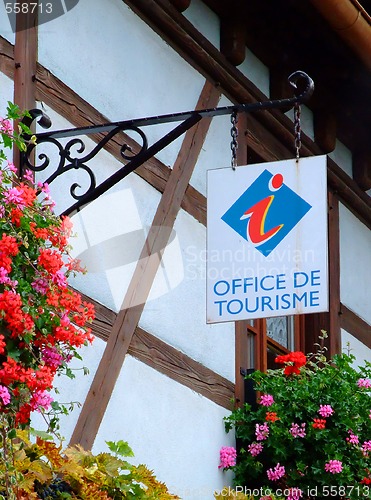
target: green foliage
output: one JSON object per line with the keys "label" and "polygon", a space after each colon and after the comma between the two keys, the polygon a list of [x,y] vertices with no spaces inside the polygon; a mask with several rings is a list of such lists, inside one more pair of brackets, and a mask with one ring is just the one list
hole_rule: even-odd
{"label": "green foliage", "polygon": [[[230,468],[234,470],[236,484],[257,487],[265,486],[273,489],[280,487],[302,489],[304,499],[312,488],[317,488],[319,497],[326,497],[324,488],[332,487],[336,497],[352,498],[368,497],[371,492],[369,475],[371,470],[371,402],[370,398],[371,382],[371,364],[366,361],[365,366],[354,369],[355,356],[348,354],[337,355],[327,362],[321,347],[318,353],[310,356],[305,366],[300,367],[299,374],[285,374],[283,369],[269,370],[265,373],[257,371],[250,376],[258,393],[258,402],[262,395],[271,395],[275,401],[269,405],[259,404],[255,412],[248,403],[235,410],[225,421],[226,431],[235,430],[237,440],[241,444],[236,465]],[[274,480],[268,479],[267,470],[275,468],[278,464],[286,469],[284,475]],[[256,425],[268,425],[270,435],[260,440],[256,431]],[[326,465],[335,460],[339,471],[326,471]],[[250,452],[256,444],[262,446],[262,451],[255,456]],[[295,423],[301,428],[301,437],[292,429]],[[333,413],[326,415],[321,405],[331,409]],[[287,366],[292,366],[288,361]]]}
{"label": "green foliage", "polygon": [[11,470],[5,471],[4,463],[0,463],[0,491],[6,489],[4,482],[6,477],[8,482],[7,498],[22,499],[55,499],[111,500],[134,499],[169,500],[179,498],[169,493],[165,485],[157,480],[152,472],[144,465],[135,466],[127,462],[124,458],[133,456],[133,452],[127,443],[123,441],[107,443],[113,453],[100,453],[95,455],[79,446],[68,447],[64,450],[55,444],[47,434],[39,432],[33,433],[38,435],[36,443],[32,443],[27,432],[19,430],[16,434],[17,440],[6,444],[12,449],[13,463]]}

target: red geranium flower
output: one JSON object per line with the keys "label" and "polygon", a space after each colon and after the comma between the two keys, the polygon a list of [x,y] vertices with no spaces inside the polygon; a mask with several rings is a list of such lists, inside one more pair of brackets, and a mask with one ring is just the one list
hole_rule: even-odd
{"label": "red geranium flower", "polygon": [[292,365],[287,365],[284,370],[284,375],[299,374],[300,372],[300,368],[306,364],[306,357],[304,353],[300,351],[295,351],[297,352],[292,352],[286,355],[280,355],[275,358],[275,362],[281,364],[292,363]]}

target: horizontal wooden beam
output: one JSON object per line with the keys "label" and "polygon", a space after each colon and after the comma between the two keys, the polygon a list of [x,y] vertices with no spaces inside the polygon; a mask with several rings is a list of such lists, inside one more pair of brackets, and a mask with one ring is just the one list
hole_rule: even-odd
{"label": "horizontal wooden beam", "polygon": [[371,349],[371,325],[370,325],[343,304],[341,304],[340,317],[340,324],[341,328],[345,330],[352,335],[369,348]]}
{"label": "horizontal wooden beam", "polygon": [[14,79],[15,64],[14,61],[14,46],[4,38],[0,36],[0,71],[6,75],[9,79]]}
{"label": "horizontal wooden beam", "polygon": [[[128,350],[129,354],[147,365],[223,407],[227,409],[232,409],[231,400],[234,396],[234,384],[198,362],[139,327],[137,327]],[[115,312],[84,295],[84,299],[94,304],[96,312],[96,317],[92,326],[93,334],[102,340],[107,341],[117,316]]]}
{"label": "horizontal wooden beam", "polygon": [[[92,125],[107,122],[106,118],[45,68],[39,64],[37,72],[36,98],[44,102],[76,126]],[[371,228],[371,200],[359,187],[333,160],[329,159],[328,164],[328,177],[329,185],[347,207],[364,223]],[[255,152],[262,160],[269,161],[293,157],[290,149],[280,142],[279,136],[263,127],[253,115],[247,115],[247,124],[248,128],[247,143],[248,148]],[[153,158],[135,172],[162,193],[170,174],[171,169],[163,164],[158,160]],[[201,223],[206,224],[206,198],[189,185],[182,203],[182,208],[187,211]],[[13,47],[8,41],[0,36],[0,68],[9,78],[13,78]],[[308,155],[322,153],[320,149],[303,134],[303,154]],[[111,141],[106,145],[106,149],[121,162],[118,150],[118,144]],[[242,94],[239,90],[241,86],[237,81],[235,95],[241,97],[240,102],[255,102],[250,94],[250,101],[243,101],[242,97],[246,95],[247,90]],[[235,68],[225,61],[231,71],[237,72],[249,88],[253,85]],[[123,134],[123,140],[135,149],[139,146],[129,137]],[[287,131],[292,143],[292,124],[290,120]],[[259,93],[258,100],[264,98],[263,94]],[[93,136],[93,140],[98,141],[100,136]],[[311,143],[311,150],[306,146]],[[217,52],[221,58],[226,59]]]}

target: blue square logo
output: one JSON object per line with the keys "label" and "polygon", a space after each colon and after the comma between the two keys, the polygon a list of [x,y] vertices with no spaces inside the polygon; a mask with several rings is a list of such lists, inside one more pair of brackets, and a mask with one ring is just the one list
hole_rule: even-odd
{"label": "blue square logo", "polygon": [[259,176],[225,213],[221,219],[266,257],[270,254],[293,229],[312,207],[302,198],[284,183],[284,176],[280,173],[273,174],[265,169]]}

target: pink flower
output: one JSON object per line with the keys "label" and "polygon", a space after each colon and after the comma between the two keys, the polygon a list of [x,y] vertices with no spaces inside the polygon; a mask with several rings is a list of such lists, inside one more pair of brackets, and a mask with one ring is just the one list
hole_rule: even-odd
{"label": "pink flower", "polygon": [[363,452],[366,452],[371,451],[371,440],[367,441],[365,441],[362,446],[361,448]]}
{"label": "pink flower", "polygon": [[285,475],[285,468],[278,463],[277,464],[274,469],[268,469],[267,472],[268,479],[272,481],[276,481]]}
{"label": "pink flower", "polygon": [[306,424],[304,423],[300,424],[292,423],[291,427],[289,431],[292,435],[294,438],[301,437],[299,438],[303,438],[306,436],[306,432],[305,430]]}
{"label": "pink flower", "polygon": [[4,196],[6,204],[7,203],[12,203],[16,204],[19,208],[23,208],[25,206],[24,201],[22,196],[23,194],[23,190],[19,188],[15,187],[11,188],[7,189],[9,190],[4,191]]}
{"label": "pink flower", "polygon": [[4,267],[0,267],[0,283],[2,283],[4,284],[9,282],[10,280],[10,278],[8,276],[8,272]]}
{"label": "pink flower", "polygon": [[256,456],[260,454],[263,449],[263,445],[260,443],[253,443],[248,446],[248,450],[252,456]]}
{"label": "pink flower", "polygon": [[30,403],[32,410],[36,410],[40,412],[41,408],[42,409],[48,410],[50,408],[52,401],[53,403],[53,399],[46,390],[38,390],[33,393]]}
{"label": "pink flower", "polygon": [[46,294],[49,288],[49,285],[47,280],[43,278],[36,278],[31,284],[32,287],[38,292],[44,295]]}
{"label": "pink flower", "polygon": [[222,447],[220,451],[220,464],[217,468],[227,468],[236,465],[236,461],[237,455],[236,449],[232,447]]}
{"label": "pink flower", "polygon": [[17,173],[17,169],[13,162],[8,161],[8,167],[11,172],[16,173]]}
{"label": "pink flower", "polygon": [[6,405],[10,403],[10,395],[8,390],[6,386],[0,385],[0,397],[2,400],[4,405]]}
{"label": "pink flower", "polygon": [[38,182],[37,185],[38,188],[41,189],[42,192],[46,194],[50,194],[50,191],[48,183],[46,183]]}
{"label": "pink flower", "polygon": [[300,497],[301,499],[303,493],[301,489],[293,487],[295,488],[289,488],[289,493],[287,497],[287,500],[300,500]]}
{"label": "pink flower", "polygon": [[359,437],[356,435],[350,430],[348,431],[349,437],[345,440],[351,444],[355,444],[356,446],[359,442]]}
{"label": "pink flower", "polygon": [[26,169],[25,173],[23,175],[23,179],[27,180],[31,182],[33,182],[34,178],[33,180],[33,172],[31,170],[27,169]]}
{"label": "pink flower", "polygon": [[371,388],[371,380],[366,378],[360,378],[357,382],[358,387],[363,388]]}
{"label": "pink flower", "polygon": [[13,127],[11,122],[7,119],[0,119],[0,132],[8,135],[12,135],[13,133]]}
{"label": "pink flower", "polygon": [[330,460],[329,462],[325,464],[325,471],[334,474],[342,472],[343,469],[342,462],[338,460]]}
{"label": "pink flower", "polygon": [[260,404],[267,407],[271,406],[274,402],[274,400],[273,396],[268,394],[265,394],[260,397]]}
{"label": "pink flower", "polygon": [[330,405],[320,405],[320,410],[319,408],[318,413],[323,417],[327,417],[331,416],[334,412],[334,411]]}
{"label": "pink flower", "polygon": [[62,288],[66,288],[67,286],[67,279],[63,272],[64,271],[59,270],[53,275],[52,280],[58,287]]}
{"label": "pink flower", "polygon": [[256,425],[256,429],[255,433],[256,435],[256,439],[259,441],[266,440],[269,435],[269,427],[267,422],[261,425],[257,424]]}
{"label": "pink flower", "polygon": [[63,356],[59,353],[55,347],[49,348],[50,347],[45,347],[42,353],[42,358],[45,363],[46,364],[53,367],[60,367],[63,361]]}

